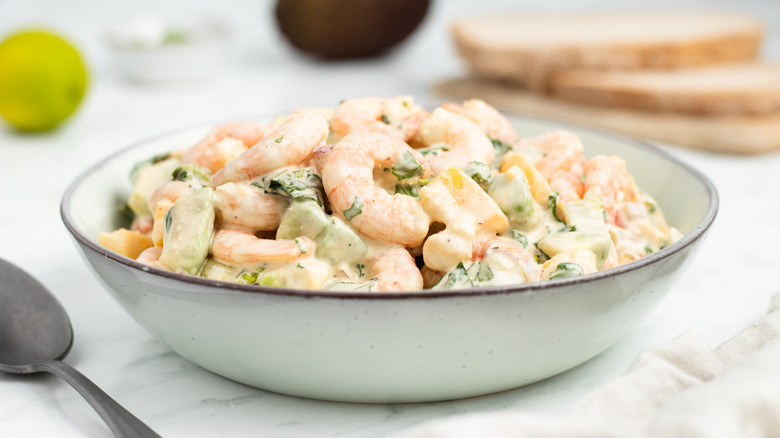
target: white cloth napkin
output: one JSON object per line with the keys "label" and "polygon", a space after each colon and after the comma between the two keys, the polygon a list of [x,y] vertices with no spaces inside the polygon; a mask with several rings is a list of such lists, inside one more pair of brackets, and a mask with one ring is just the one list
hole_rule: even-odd
{"label": "white cloth napkin", "polygon": [[527,438],[653,438],[780,437],[780,294],[774,296],[768,314],[718,347],[712,349],[702,336],[693,331],[686,332],[667,344],[643,351],[624,375],[597,388],[574,405],[565,416],[551,416],[514,412],[469,414],[428,422],[398,434],[394,438],[522,437]]}

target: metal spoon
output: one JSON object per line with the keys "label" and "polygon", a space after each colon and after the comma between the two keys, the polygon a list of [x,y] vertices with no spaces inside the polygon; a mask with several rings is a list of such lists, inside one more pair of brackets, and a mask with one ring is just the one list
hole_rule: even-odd
{"label": "metal spoon", "polygon": [[86,377],[72,367],[61,361],[70,350],[73,340],[73,331],[66,311],[57,300],[42,284],[18,267],[0,259],[0,371],[22,374],[49,372],[61,377],[80,393],[103,419],[116,436],[122,438],[139,437],[148,438],[160,436],[120,405]]}

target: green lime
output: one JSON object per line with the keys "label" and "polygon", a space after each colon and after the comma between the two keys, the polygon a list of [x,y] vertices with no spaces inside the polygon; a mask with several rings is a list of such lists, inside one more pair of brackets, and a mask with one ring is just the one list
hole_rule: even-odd
{"label": "green lime", "polygon": [[23,131],[44,131],[52,129],[61,123],[75,111],[84,96],[87,87],[88,77],[86,68],[78,51],[70,44],[59,36],[40,30],[29,30],[14,34],[0,44],[0,115],[16,128]]}

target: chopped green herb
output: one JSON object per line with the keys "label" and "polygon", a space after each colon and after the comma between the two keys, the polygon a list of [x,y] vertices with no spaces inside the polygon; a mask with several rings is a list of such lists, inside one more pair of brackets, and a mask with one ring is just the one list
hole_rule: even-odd
{"label": "chopped green herb", "polygon": [[389,117],[387,115],[383,114],[381,116],[381,121],[386,124],[389,125],[391,123]]}
{"label": "chopped green herb", "polygon": [[648,213],[652,214],[653,212],[654,214],[657,209],[656,205],[650,202],[646,201],[644,203],[647,209]]}
{"label": "chopped green herb", "polygon": [[171,174],[173,181],[196,182],[198,186],[203,186],[207,185],[211,178],[211,174],[208,169],[192,164],[186,164],[176,168]]}
{"label": "chopped green herb", "polygon": [[277,143],[281,143],[283,140],[284,136],[283,135],[279,137],[274,140]]}
{"label": "chopped green herb", "polygon": [[508,152],[512,150],[512,145],[508,143],[498,140],[488,136],[493,146],[495,154],[495,158],[496,162],[500,161],[500,158]]}
{"label": "chopped green herb", "polygon": [[419,191],[419,187],[417,185],[399,184],[396,184],[395,191],[396,194],[402,194],[413,197],[417,199],[420,199]]}
{"label": "chopped green herb", "polygon": [[559,222],[563,223],[565,222],[560,219],[559,219],[557,214],[558,202],[558,193],[554,193],[554,194],[549,196],[548,201],[548,208],[551,209],[553,216],[554,219]]}
{"label": "chopped green herb", "polygon": [[303,264],[299,263],[297,263],[297,268],[302,269],[306,268],[305,267]]}
{"label": "chopped green herb", "polygon": [[446,152],[450,150],[448,147],[444,146],[435,146],[437,147],[432,147],[418,150],[424,156],[430,155],[437,156],[444,152]]}
{"label": "chopped green herb", "polygon": [[344,216],[349,222],[357,215],[362,213],[363,202],[360,198],[356,196],[350,208],[343,211]]}
{"label": "chopped green herb", "polygon": [[649,255],[653,253],[653,250],[649,244],[647,244],[646,246],[645,244],[644,250],[646,255]]}
{"label": "chopped green herb", "polygon": [[558,264],[555,270],[550,275],[550,280],[568,278],[583,275],[585,270],[579,265],[574,263],[568,262],[563,262]]}
{"label": "chopped green herb", "polygon": [[294,239],[294,241],[302,255],[307,253],[307,249],[306,245],[299,239],[298,238]]}
{"label": "chopped green herb", "polygon": [[164,227],[165,233],[167,233],[171,231],[173,224],[173,213],[175,206],[174,206],[170,208],[169,208],[165,216],[164,221]]}
{"label": "chopped green herb", "polygon": [[174,181],[186,181],[188,176],[188,172],[181,167],[177,167],[172,173],[172,177]]}
{"label": "chopped green herb", "polygon": [[481,162],[473,161],[468,163],[464,169],[464,173],[468,175],[476,182],[482,186],[484,184],[488,184],[492,175],[492,172],[490,166]]}
{"label": "chopped green herb", "polygon": [[314,200],[318,205],[323,206],[323,196],[322,181],[319,175],[310,171],[304,167],[293,171],[288,169],[264,177],[259,181],[252,182],[251,185],[263,190],[267,193],[275,194],[294,199],[304,198]]}
{"label": "chopped green herb", "polygon": [[479,282],[486,282],[490,281],[495,277],[491,268],[484,264],[480,264],[479,270],[477,272],[476,278],[475,280]]}
{"label": "chopped green herb", "polygon": [[247,274],[243,274],[242,277],[243,280],[246,281],[246,284],[255,284],[257,281],[258,277],[261,272],[263,272],[264,268],[260,268],[259,270],[251,272]]}
{"label": "chopped green herb", "polygon": [[511,236],[513,240],[517,241],[519,243],[526,249],[528,248],[528,240],[526,236],[515,230],[511,230]]}
{"label": "chopped green herb", "polygon": [[136,215],[130,207],[128,203],[122,203],[118,211],[118,215],[119,223],[121,227],[130,228],[133,221]]}
{"label": "chopped green herb", "polygon": [[409,151],[406,151],[391,168],[392,173],[400,180],[404,180],[416,177],[421,177],[424,173],[422,166],[415,159]]}
{"label": "chopped green herb", "polygon": [[358,271],[358,276],[363,278],[364,274],[365,265],[361,264],[357,264],[356,267]]}

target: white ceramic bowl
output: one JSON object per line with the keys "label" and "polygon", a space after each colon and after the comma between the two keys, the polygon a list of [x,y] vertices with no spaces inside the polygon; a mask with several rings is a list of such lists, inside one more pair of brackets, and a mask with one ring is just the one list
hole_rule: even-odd
{"label": "white ceramic bowl", "polygon": [[562,127],[579,134],[589,154],[615,154],[625,159],[638,184],[656,198],[671,224],[686,234],[680,241],[654,254],[624,266],[577,278],[515,286],[468,290],[380,294],[290,290],[241,285],[184,276],[148,267],[103,248],[97,243],[98,233],[117,227],[117,207],[132,189],[125,176],[136,161],[196,142],[210,127],[188,129],[136,144],[104,160],[85,172],[67,189],[62,202],[62,217],[87,261],[113,298],[142,326],[179,355],[222,376],[266,390],[312,398],[356,402],[415,402],[454,399],[491,393],[526,385],[568,370],[605,350],[630,330],[659,302],[689,261],[715,217],[718,205],[716,189],[705,176],[648,144],[623,137],[550,121],[513,117],[514,124],[523,137]]}

